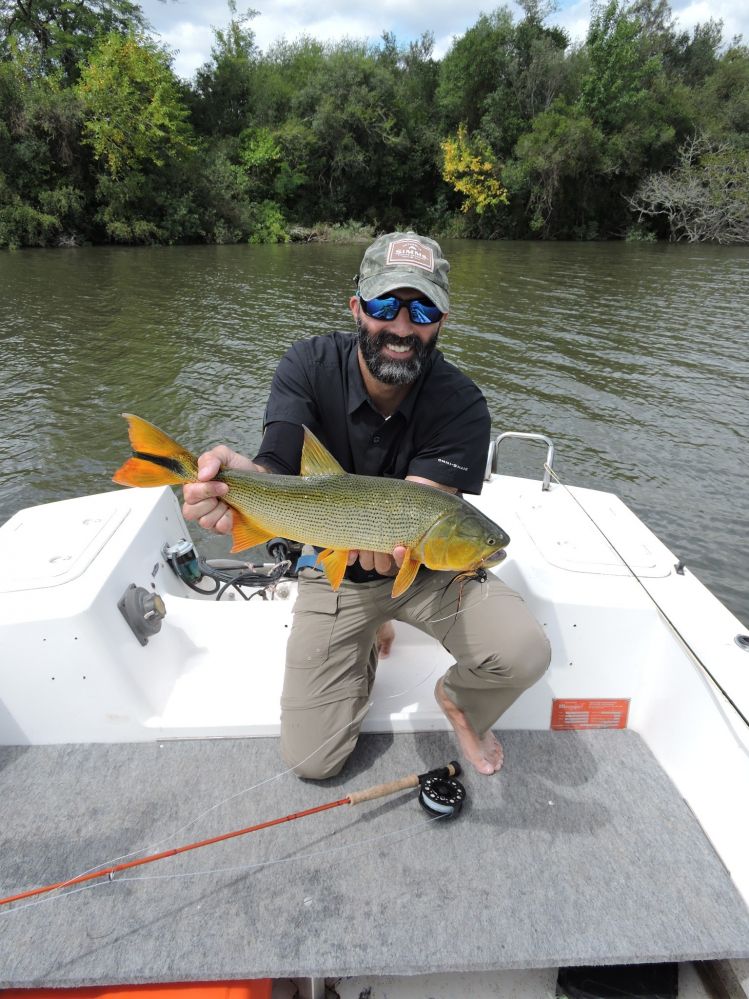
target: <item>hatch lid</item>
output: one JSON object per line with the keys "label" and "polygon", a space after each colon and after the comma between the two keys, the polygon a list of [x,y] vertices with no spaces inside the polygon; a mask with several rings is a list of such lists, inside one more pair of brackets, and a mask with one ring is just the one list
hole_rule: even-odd
{"label": "hatch lid", "polygon": [[670,574],[672,567],[667,550],[630,509],[613,494],[572,487],[561,489],[556,487],[518,508],[518,517],[545,559],[554,566],[573,571],[606,575],[629,575],[631,570],[641,577],[664,577]]}
{"label": "hatch lid", "polygon": [[77,498],[28,508],[18,512],[0,528],[0,593],[28,590],[64,585],[81,576],[113,535],[128,514],[130,507],[107,496]]}

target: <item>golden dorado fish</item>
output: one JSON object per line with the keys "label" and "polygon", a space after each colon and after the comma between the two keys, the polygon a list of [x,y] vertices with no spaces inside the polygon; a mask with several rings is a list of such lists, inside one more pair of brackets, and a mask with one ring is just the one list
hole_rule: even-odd
{"label": "golden dorado fish", "polygon": [[[509,537],[501,528],[457,495],[410,481],[349,474],[305,426],[300,476],[222,469],[216,477],[230,486],[224,500],[233,510],[232,553],[281,537],[324,549],[318,557],[334,590],[338,588],[346,570],[349,550],[367,550],[391,553],[399,545],[408,549],[391,591],[394,598],[408,590],[421,564],[435,570],[474,572],[502,561]],[[152,424],[136,416],[125,413],[133,454],[112,477],[115,483],[131,486],[175,485],[198,481],[197,458]]]}

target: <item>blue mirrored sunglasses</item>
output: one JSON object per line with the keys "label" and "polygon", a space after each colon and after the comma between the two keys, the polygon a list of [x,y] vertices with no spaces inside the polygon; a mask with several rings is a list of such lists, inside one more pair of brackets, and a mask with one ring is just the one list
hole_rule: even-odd
{"label": "blue mirrored sunglasses", "polygon": [[381,321],[391,321],[395,319],[403,307],[407,308],[411,322],[415,324],[422,325],[435,323],[443,317],[443,313],[428,299],[417,299],[406,301],[392,295],[365,300],[359,295],[363,310],[368,317]]}

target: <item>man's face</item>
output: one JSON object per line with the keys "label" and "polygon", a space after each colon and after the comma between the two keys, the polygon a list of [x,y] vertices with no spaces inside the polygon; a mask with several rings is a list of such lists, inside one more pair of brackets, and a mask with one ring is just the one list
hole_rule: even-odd
{"label": "man's face", "polygon": [[[376,320],[365,314],[357,297],[353,296],[349,303],[357,325],[359,350],[369,372],[379,381],[389,385],[411,384],[418,378],[436,345],[442,321],[424,325],[412,323],[407,308],[401,309],[393,321]],[[422,292],[411,288],[399,288],[389,292],[404,302],[425,297]]]}

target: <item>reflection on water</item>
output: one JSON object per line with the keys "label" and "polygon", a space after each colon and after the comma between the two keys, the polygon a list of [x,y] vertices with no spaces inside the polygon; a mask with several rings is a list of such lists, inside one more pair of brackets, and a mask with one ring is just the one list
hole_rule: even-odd
{"label": "reflection on water", "polygon": [[[445,353],[475,378],[487,395],[496,430],[535,430],[550,434],[558,444],[557,470],[564,481],[613,491],[620,495],[745,623],[749,624],[749,567],[746,562],[747,502],[744,493],[749,432],[749,258],[742,248],[602,244],[454,243],[444,245],[452,262],[452,312],[441,341]],[[0,376],[1,453],[0,522],[23,506],[109,488],[111,471],[122,461],[125,433],[121,411],[140,413],[197,448],[221,441],[249,453],[259,444],[263,408],[277,357],[297,337],[352,327],[346,306],[363,247],[292,245],[264,247],[96,248],[65,251],[25,251],[0,256],[0,331],[4,363]],[[543,452],[508,444],[504,471],[540,476]]]}

